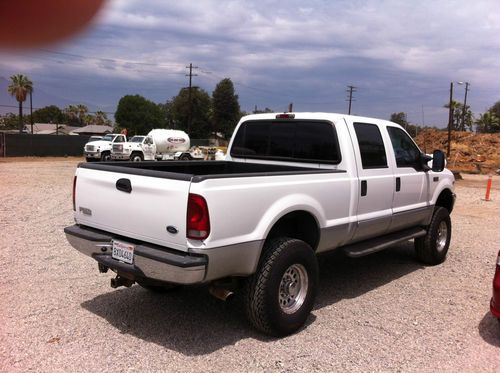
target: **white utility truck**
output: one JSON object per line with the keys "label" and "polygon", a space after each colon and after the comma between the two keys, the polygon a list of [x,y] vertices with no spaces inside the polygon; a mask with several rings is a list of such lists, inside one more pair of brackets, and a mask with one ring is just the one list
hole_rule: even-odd
{"label": "white utility truck", "polygon": [[127,140],[125,135],[121,134],[107,134],[99,140],[86,143],[84,146],[84,155],[87,161],[87,162],[96,161],[107,161],[111,160],[111,151],[114,144],[125,143]]}
{"label": "white utility truck", "polygon": [[128,142],[122,143],[113,144],[111,155],[111,160],[127,160],[135,162],[147,160],[155,160],[156,150],[156,146],[153,140],[150,136],[133,136]]}
{"label": "white utility truck", "polygon": [[436,149],[432,156],[424,155],[402,127],[386,120],[329,113],[252,114],[241,119],[231,139],[225,161],[157,162],[106,164],[80,163],[74,176],[73,198],[75,225],[65,227],[66,238],[74,248],[96,260],[101,273],[111,269],[117,275],[111,281],[112,286],[130,286],[135,282],[148,289],[157,290],[181,284],[207,284],[211,293],[223,299],[234,293],[242,297],[249,320],[258,329],[271,335],[282,336],[292,333],[303,326],[313,307],[318,287],[318,254],[338,249],[351,257],[361,257],[408,240],[414,240],[416,256],[423,263],[435,265],[445,261],[451,238],[451,214],[455,200],[453,174],[445,168],[444,153]]}
{"label": "white utility truck", "polygon": [[190,147],[190,138],[184,131],[167,129],[154,129],[149,132],[147,136],[134,136],[126,143],[114,144],[112,148],[111,159],[116,160],[127,160],[136,162],[140,161],[157,160],[203,160],[205,155],[202,149],[197,147]]}

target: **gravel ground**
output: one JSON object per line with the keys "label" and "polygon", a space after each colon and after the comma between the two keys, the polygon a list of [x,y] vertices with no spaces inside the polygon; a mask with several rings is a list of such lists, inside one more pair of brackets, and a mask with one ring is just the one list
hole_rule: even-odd
{"label": "gravel ground", "polygon": [[111,274],[98,274],[96,263],[70,247],[63,234],[63,227],[72,224],[71,190],[72,178],[78,159],[13,159],[0,161],[0,372],[159,371],[406,371],[484,371],[489,372],[500,371],[500,324],[489,315],[489,302],[496,255],[500,247],[500,178],[495,176],[491,202],[484,202],[485,176],[468,176],[457,184],[458,201],[452,217],[454,231],[448,260],[441,266],[425,267],[415,261],[411,242],[355,261],[337,254],[320,257],[321,281],[317,303],[305,328],[295,335],[281,339],[271,339],[257,333],[247,323],[236,301],[225,303],[210,296],[203,287],[183,289],[169,294],[155,295],[137,286],[112,290],[109,285]]}

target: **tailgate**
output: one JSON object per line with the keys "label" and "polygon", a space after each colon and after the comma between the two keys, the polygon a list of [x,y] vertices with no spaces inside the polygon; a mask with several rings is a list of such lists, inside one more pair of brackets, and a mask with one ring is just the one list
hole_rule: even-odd
{"label": "tailgate", "polygon": [[[156,244],[180,250],[187,251],[186,230],[186,223],[187,203],[190,185],[190,181],[121,173],[82,168],[78,168],[76,173],[77,181],[75,194],[76,198],[76,210],[75,217],[77,223],[121,235],[127,238],[131,238]],[[129,184],[132,191],[127,191]]]}

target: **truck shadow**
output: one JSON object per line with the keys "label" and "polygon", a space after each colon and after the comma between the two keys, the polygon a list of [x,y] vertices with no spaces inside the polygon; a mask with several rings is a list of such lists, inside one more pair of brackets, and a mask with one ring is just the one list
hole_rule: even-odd
{"label": "truck shadow", "polygon": [[406,242],[389,249],[357,259],[349,258],[339,251],[320,255],[318,259],[320,271],[320,284],[315,309],[319,309],[345,299],[355,298],[361,295],[395,280],[417,270],[426,268],[416,260],[413,242]]}
{"label": "truck shadow", "polygon": [[[135,285],[130,288],[125,288],[100,295],[81,304],[83,308],[106,320],[121,333],[128,334],[189,356],[205,355],[250,337],[265,342],[274,340],[255,331],[246,320],[241,304],[237,298],[225,303],[209,295],[206,287],[189,287],[163,294],[154,294]],[[320,256],[320,285],[315,310],[334,304],[344,298],[354,298],[421,268],[414,258],[412,244],[408,243],[360,259],[351,259],[337,253]],[[315,322],[314,310],[304,328]]]}

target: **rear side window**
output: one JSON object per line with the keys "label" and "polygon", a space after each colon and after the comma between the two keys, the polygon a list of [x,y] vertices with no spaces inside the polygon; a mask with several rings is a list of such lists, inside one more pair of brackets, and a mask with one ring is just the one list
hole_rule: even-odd
{"label": "rear side window", "polygon": [[288,160],[307,162],[340,163],[340,155],[336,133],[332,123],[320,121],[288,120],[268,121],[247,121],[241,125],[236,135],[231,151],[232,156],[239,157],[265,159]]}
{"label": "rear side window", "polygon": [[356,134],[360,150],[363,169],[380,168],[387,168],[387,157],[382,137],[379,129],[377,125],[365,123],[354,123],[354,127]]}
{"label": "rear side window", "polygon": [[395,154],[397,167],[399,168],[404,167],[412,167],[418,169],[420,168],[420,151],[408,135],[402,130],[396,127],[391,127],[387,127],[387,128]]}

